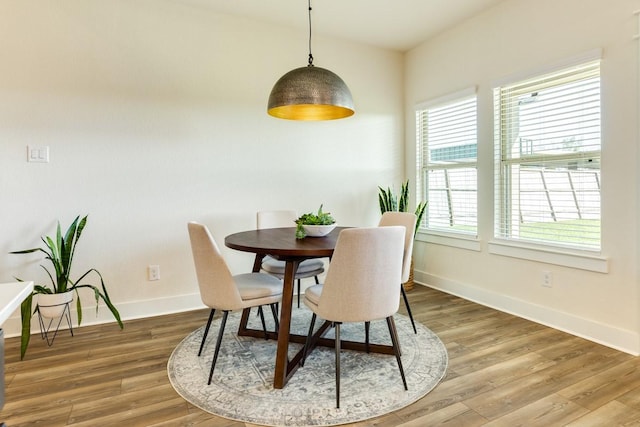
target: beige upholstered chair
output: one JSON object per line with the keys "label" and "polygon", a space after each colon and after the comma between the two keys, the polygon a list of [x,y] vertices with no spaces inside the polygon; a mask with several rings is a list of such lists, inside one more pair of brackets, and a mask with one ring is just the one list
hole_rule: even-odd
{"label": "beige upholstered chair", "polygon": [[[292,210],[275,210],[271,211],[261,211],[257,212],[257,229],[271,228],[292,227],[296,226],[295,221],[298,217],[297,213]],[[296,272],[295,279],[297,279],[297,306],[300,307],[301,284],[301,279],[306,278],[314,277],[316,285],[319,283],[318,275],[324,273],[324,263],[318,259],[309,259],[300,263]],[[281,279],[284,277],[285,267],[285,262],[266,256],[262,264],[262,270]]]}
{"label": "beige upholstered chair", "polygon": [[[403,265],[401,283],[407,282],[409,278],[411,269],[411,263],[415,230],[417,219],[416,215],[414,213],[404,212],[398,212],[389,211],[384,213],[383,213],[378,226],[404,226],[406,230],[404,248]],[[403,299],[415,333],[417,332],[409,303],[403,285],[400,288]]]}
{"label": "beige upholstered chair", "polygon": [[[409,278],[411,267],[411,262],[414,238],[414,233],[417,221],[417,217],[414,213],[404,212],[388,211],[383,213],[379,223],[379,227],[390,226],[401,226],[405,227],[405,235],[402,276],[401,283],[405,283]],[[404,287],[401,284],[400,289],[414,332],[417,334],[415,323]],[[368,352],[369,336],[369,322],[365,322],[365,341]]]}
{"label": "beige upholstered chair", "polygon": [[399,350],[397,334],[392,315],[397,312],[399,305],[398,297],[402,271],[405,235],[405,228],[400,226],[355,228],[344,230],[340,233],[324,284],[309,287],[305,294],[304,302],[313,312],[303,358],[301,365],[308,355],[315,323],[317,316],[333,323],[335,327],[336,393],[336,404],[339,409],[340,402],[340,324],[344,322],[367,322],[380,319],[386,319],[391,337],[393,347],[405,390],[407,386]]}
{"label": "beige upholstered chair", "polygon": [[[223,334],[229,312],[235,310],[265,305],[269,304],[278,330],[278,322],[275,305],[280,302],[282,295],[282,286],[281,281],[270,275],[263,273],[251,273],[232,275],[219,249],[207,227],[195,222],[188,222],[188,229],[199,288],[202,302],[211,309],[208,321],[205,329],[198,356],[200,356],[216,309],[223,311],[223,317],[218,336],[208,381],[210,385],[219,352]],[[264,318],[262,316],[262,324],[266,334]]]}

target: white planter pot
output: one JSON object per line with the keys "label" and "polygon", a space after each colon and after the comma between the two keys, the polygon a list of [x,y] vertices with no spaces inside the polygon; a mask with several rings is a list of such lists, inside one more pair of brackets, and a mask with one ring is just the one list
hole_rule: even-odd
{"label": "white planter pot", "polygon": [[40,314],[44,317],[53,319],[62,316],[66,305],[73,301],[73,291],[67,291],[69,292],[54,294],[37,294],[37,303]]}
{"label": "white planter pot", "polygon": [[336,226],[336,224],[329,225],[302,225],[308,237],[323,237],[329,234]]}

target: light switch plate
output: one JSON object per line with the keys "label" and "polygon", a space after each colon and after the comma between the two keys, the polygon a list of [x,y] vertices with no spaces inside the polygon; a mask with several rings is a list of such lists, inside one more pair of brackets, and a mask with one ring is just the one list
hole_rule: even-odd
{"label": "light switch plate", "polygon": [[49,163],[49,146],[31,145],[27,145],[27,161],[32,162]]}

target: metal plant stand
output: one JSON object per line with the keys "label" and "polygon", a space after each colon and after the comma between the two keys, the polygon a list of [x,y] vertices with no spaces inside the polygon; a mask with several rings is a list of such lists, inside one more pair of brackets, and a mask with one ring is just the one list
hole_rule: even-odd
{"label": "metal plant stand", "polygon": [[[67,322],[71,336],[73,336],[73,331],[70,312],[70,302],[67,302],[60,305],[64,305],[63,311],[61,315],[57,318],[46,318],[49,320],[47,325],[45,326],[45,317],[41,315],[39,308],[38,311],[38,315],[41,335],[42,339],[46,339],[48,346],[52,345],[62,323],[63,319]],[[49,335],[54,325],[55,324],[55,330],[53,332],[53,336],[49,340]],[[55,323],[56,319],[58,324]]]}

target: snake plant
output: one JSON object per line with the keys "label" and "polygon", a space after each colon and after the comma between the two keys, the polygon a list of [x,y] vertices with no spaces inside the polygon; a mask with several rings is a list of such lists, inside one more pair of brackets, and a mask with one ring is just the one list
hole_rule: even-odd
{"label": "snake plant", "polygon": [[[75,291],[76,299],[76,309],[79,326],[82,320],[82,304],[78,290],[82,288],[88,288],[92,290],[95,298],[97,312],[99,300],[103,300],[113,315],[121,329],[124,327],[117,309],[112,303],[108,293],[101,273],[94,268],[89,269],[75,280],[71,279],[71,269],[77,243],[87,223],[87,215],[82,218],[78,215],[63,235],[61,231],[60,223],[57,224],[56,234],[54,238],[48,236],[40,237],[45,246],[10,252],[12,254],[25,254],[40,252],[44,254],[44,259],[51,263],[53,270],[48,269],[43,265],[39,265],[46,271],[51,283],[46,285],[35,285],[33,291],[21,305],[21,318],[22,322],[21,339],[21,360],[24,359],[30,338],[31,318],[38,310],[38,305],[32,313],[32,304],[33,296],[39,294],[45,294],[64,293],[70,291]],[[97,276],[100,282],[100,287],[82,282],[91,275]]]}
{"label": "snake plant", "polygon": [[[386,190],[382,187],[378,187],[379,191],[378,197],[379,199],[379,204],[381,213],[389,211],[408,212],[409,204],[409,181],[407,180],[402,184],[400,194],[398,197],[389,186]],[[415,210],[415,214],[417,217],[416,227],[414,231],[414,238],[421,223],[426,208],[427,202],[423,201],[418,203]]]}

